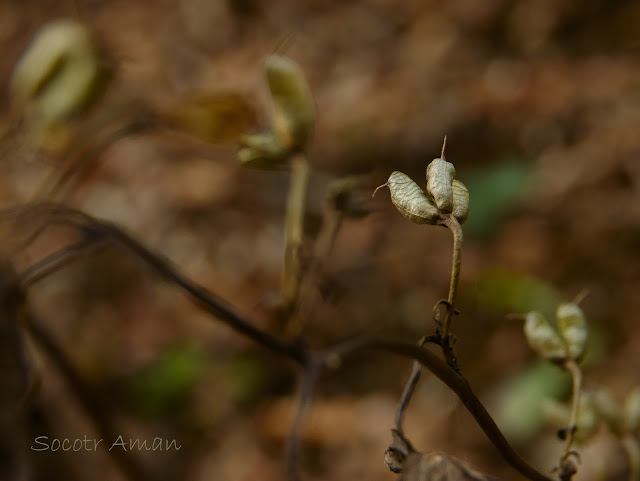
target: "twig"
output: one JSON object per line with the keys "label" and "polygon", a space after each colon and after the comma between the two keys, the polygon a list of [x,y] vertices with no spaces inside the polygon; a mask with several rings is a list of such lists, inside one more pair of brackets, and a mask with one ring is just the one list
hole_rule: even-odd
{"label": "twig", "polygon": [[347,342],[325,351],[326,356],[338,356],[342,357],[366,350],[374,350],[397,354],[417,361],[427,368],[456,394],[491,442],[498,450],[506,462],[531,481],[552,481],[551,479],[538,471],[521,458],[506,439],[482,403],[471,389],[467,381],[462,375],[433,353],[416,345],[402,342],[370,338],[372,339],[359,339]]}
{"label": "twig", "polygon": [[[404,416],[406,410],[409,402],[417,386],[422,374],[422,366],[419,362],[415,361],[412,368],[412,372],[409,379],[406,384],[399,402],[395,418],[395,425],[400,434],[404,434],[403,426]],[[425,343],[426,337],[424,337],[419,340],[418,344],[421,348]]]}
{"label": "twig", "polygon": [[[88,416],[97,431],[103,439],[115,439],[118,433],[113,428],[113,420],[109,411],[105,409],[100,399],[92,393],[90,389],[78,375],[64,353],[58,347],[48,334],[30,315],[25,321],[27,330],[34,341],[39,345],[63,376],[72,392]],[[108,450],[108,454],[127,479],[134,481],[140,481],[150,479],[138,462],[123,450]]]}
{"label": "twig", "polygon": [[204,309],[236,331],[246,336],[259,344],[296,362],[302,364],[306,363],[306,352],[300,344],[282,340],[254,326],[232,307],[202,286],[187,278],[174,267],[169,261],[157,255],[113,224],[98,220],[82,212],[63,205],[47,203],[41,203],[0,211],[0,215],[17,215],[28,213],[31,208],[48,218],[49,225],[56,224],[69,225],[89,234],[101,237],[123,247],[148,265],[163,278],[176,284],[188,293],[192,298],[200,303]]}
{"label": "twig", "polygon": [[309,410],[316,381],[319,375],[322,365],[312,360],[308,364],[305,370],[300,376],[300,384],[298,390],[298,398],[296,410],[290,429],[287,441],[285,457],[286,457],[287,474],[289,481],[300,481],[301,478],[299,470],[301,457],[301,432]]}

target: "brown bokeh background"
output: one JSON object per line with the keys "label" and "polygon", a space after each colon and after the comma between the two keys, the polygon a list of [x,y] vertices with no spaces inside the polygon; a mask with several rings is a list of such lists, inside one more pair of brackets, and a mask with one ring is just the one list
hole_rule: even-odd
{"label": "brown bokeh background", "polygon": [[[55,175],[74,150],[113,124],[150,115],[159,126],[115,142],[95,157],[64,196],[64,202],[120,226],[274,334],[281,330],[270,314],[280,279],[287,172],[243,169],[234,159],[238,135],[263,129],[268,121],[262,67],[265,56],[277,52],[293,58],[306,74],[317,104],[317,126],[309,154],[313,167],[306,217],[307,255],[321,228],[325,190],[331,180],[355,174],[361,182],[350,199],[370,215],[345,221],[321,275],[302,299],[309,343],[319,347],[362,332],[412,341],[432,331],[431,306],[447,294],[452,239],[445,229],[411,224],[394,210],[385,191],[369,196],[396,169],[423,183],[425,165],[438,154],[447,134],[447,157],[471,192],[471,212],[465,231],[456,349],[463,372],[522,454],[544,472],[552,469],[563,446],[539,418],[536,392],[545,391],[566,400],[568,381],[551,368],[543,376],[523,337],[521,322],[507,319],[507,314],[537,308],[552,316],[556,303],[588,290],[582,305],[591,325],[591,349],[585,365],[586,387],[606,385],[619,403],[639,380],[640,140],[640,6],[635,2],[522,1],[272,1],[252,0],[40,1],[0,2],[0,80],[4,124],[17,122],[7,88],[12,69],[37,29],[58,17],[77,19],[95,33],[111,72],[104,94],[72,123],[69,150],[40,149],[26,121],[2,139],[0,197],[3,207],[31,200],[47,175]],[[116,418],[115,431],[127,439],[175,438],[183,447],[179,452],[134,452],[153,480],[284,480],[282,456],[295,401],[296,367],[247,341],[199,310],[174,286],[167,284],[122,250],[110,249],[83,259],[35,284],[29,291],[29,303],[87,383]],[[307,480],[395,479],[382,462],[397,401],[411,366],[407,361],[380,355],[359,357],[321,379],[304,436]],[[106,452],[30,453],[35,435],[63,438],[99,437],[52,362],[27,339],[29,362],[42,379],[19,442],[34,479],[122,479]],[[408,435],[420,451],[447,451],[502,479],[517,479],[451,393],[427,374],[408,412]],[[623,479],[627,461],[616,439],[602,428],[584,450],[584,466],[576,480]],[[29,224],[3,228],[8,250],[20,271],[70,238],[69,231],[49,230],[29,249],[14,249]],[[177,121],[189,106],[211,102],[213,125],[203,136]],[[603,465],[608,477],[595,477]]]}

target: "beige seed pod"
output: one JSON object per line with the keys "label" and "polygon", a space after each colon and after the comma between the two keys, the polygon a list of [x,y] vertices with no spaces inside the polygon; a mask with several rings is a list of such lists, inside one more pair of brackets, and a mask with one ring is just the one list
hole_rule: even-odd
{"label": "beige seed pod", "polygon": [[569,355],[572,359],[578,359],[583,355],[588,336],[587,325],[585,317],[583,312],[577,304],[573,303],[563,303],[558,306],[556,316],[559,331],[567,346]]}
{"label": "beige seed pod", "polygon": [[452,184],[455,177],[455,167],[443,158],[436,158],[428,165],[426,173],[427,185],[427,192],[432,198],[437,208],[444,213],[450,213],[453,209],[453,195]]}
{"label": "beige seed pod", "polygon": [[400,171],[395,171],[391,173],[387,182],[376,189],[373,195],[382,187],[388,186],[390,190],[392,202],[403,216],[415,223],[420,224],[436,224],[439,218],[439,212],[425,193],[410,177]]}
{"label": "beige seed pod", "polygon": [[627,431],[635,431],[640,425],[640,386],[636,386],[628,395],[625,401],[623,411],[623,428]]}
{"label": "beige seed pod", "polygon": [[284,56],[276,55],[270,55],[265,62],[265,70],[271,101],[271,116],[272,130],[282,147],[289,150],[302,150],[311,136],[314,123],[314,107],[311,92],[303,73],[297,64]]}
{"label": "beige seed pod", "polygon": [[15,67],[11,80],[10,89],[14,103],[19,106],[27,106],[32,113],[47,124],[64,121],[72,114],[85,107],[99,85],[102,71],[99,58],[90,33],[83,25],[71,20],[57,20],[48,24],[39,31]]}
{"label": "beige seed pod", "polygon": [[270,170],[281,167],[286,156],[286,153],[271,131],[255,134],[243,136],[240,141],[240,149],[237,154],[237,158],[241,164],[247,167],[257,168]]}
{"label": "beige seed pod", "polygon": [[524,330],[529,346],[542,357],[551,361],[562,361],[566,359],[567,355],[567,349],[565,344],[558,333],[547,319],[539,312],[532,311],[525,315],[525,321]]}
{"label": "beige seed pod", "polygon": [[461,224],[467,219],[469,212],[469,192],[464,184],[456,179],[454,179],[452,183],[453,205],[452,213]]}

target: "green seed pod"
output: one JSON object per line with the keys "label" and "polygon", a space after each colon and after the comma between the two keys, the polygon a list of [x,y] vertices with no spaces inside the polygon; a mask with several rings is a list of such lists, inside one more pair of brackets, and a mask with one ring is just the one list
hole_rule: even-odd
{"label": "green seed pod", "polygon": [[304,76],[298,65],[288,58],[278,55],[270,55],[265,62],[266,77],[271,99],[271,119],[272,129],[280,144],[288,150],[302,150],[311,136],[314,123],[314,109],[313,100],[310,89]]}
{"label": "green seed pod", "polygon": [[43,27],[37,34],[17,64],[11,78],[10,89],[14,102],[21,107],[25,105],[42,121],[48,124],[66,120],[72,114],[85,107],[95,91],[101,74],[100,61],[89,31],[82,25],[70,20],[57,20]]}
{"label": "green seed pod", "polygon": [[424,192],[410,177],[403,173],[398,171],[393,171],[389,177],[388,182],[378,187],[374,193],[381,187],[388,186],[390,190],[392,202],[403,216],[415,223],[420,224],[436,224],[439,217],[439,212]]}
{"label": "green seed pod", "polygon": [[432,198],[437,208],[444,213],[450,213],[453,209],[453,193],[452,184],[455,177],[455,167],[443,158],[436,158],[428,166],[426,171],[427,187],[427,192]]}
{"label": "green seed pod", "polygon": [[465,185],[461,182],[455,179],[452,181],[453,204],[453,208],[452,213],[461,224],[467,219],[469,212],[469,193]]}
{"label": "green seed pod", "polygon": [[565,303],[558,306],[556,314],[558,329],[567,346],[569,356],[574,359],[578,359],[583,355],[588,335],[586,321],[583,312],[577,304],[573,303]]}
{"label": "green seed pod", "polygon": [[625,401],[623,412],[623,427],[625,431],[635,431],[640,425],[640,386],[636,386],[628,395]]}
{"label": "green seed pod", "polygon": [[282,166],[286,156],[286,152],[275,137],[271,131],[257,134],[243,136],[240,142],[241,147],[237,154],[237,158],[241,164],[248,167],[266,169],[276,169]]}
{"label": "green seed pod", "polygon": [[567,355],[567,349],[565,344],[558,333],[544,316],[540,312],[532,311],[525,315],[525,322],[524,329],[526,337],[530,347],[542,357],[548,360],[556,362],[566,359]]}

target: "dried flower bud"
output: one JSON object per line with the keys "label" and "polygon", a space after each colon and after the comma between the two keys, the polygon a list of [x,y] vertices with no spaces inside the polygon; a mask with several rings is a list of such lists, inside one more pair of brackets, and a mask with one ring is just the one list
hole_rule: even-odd
{"label": "dried flower bud", "polygon": [[565,344],[558,333],[547,319],[539,312],[532,311],[525,315],[525,322],[524,329],[527,340],[531,348],[544,358],[553,361],[561,361],[567,358],[567,349]]}
{"label": "dried flower bud", "polygon": [[101,71],[99,58],[89,31],[79,23],[69,20],[57,20],[43,27],[37,34],[15,67],[10,86],[13,99],[19,106],[27,105],[44,123],[52,123],[64,121],[72,114],[86,106],[99,82]]}
{"label": "dried flower bud", "polygon": [[623,412],[623,428],[627,431],[635,431],[640,425],[640,386],[636,386],[628,395],[625,401]]}
{"label": "dried flower bud", "polygon": [[452,213],[461,224],[467,219],[469,212],[469,193],[465,185],[461,182],[455,179],[452,181],[453,203],[453,208]]}
{"label": "dried flower bud", "polygon": [[313,99],[307,82],[298,65],[288,58],[278,55],[270,55],[265,62],[265,68],[267,81],[271,99],[271,116],[272,130],[283,148],[293,151],[303,149],[311,136],[314,122],[314,112]]}
{"label": "dried flower bud", "polygon": [[583,355],[588,335],[586,321],[583,312],[577,304],[573,303],[565,303],[558,306],[556,316],[558,329],[567,346],[569,356],[574,359],[578,359]]}
{"label": "dried flower bud", "polygon": [[436,158],[428,166],[426,171],[427,187],[427,192],[432,198],[437,208],[444,213],[450,213],[453,209],[453,195],[452,184],[455,177],[455,170],[454,166],[443,158]]}
{"label": "dried flower bud", "polygon": [[393,171],[389,177],[388,181],[384,184],[378,187],[374,193],[381,187],[388,186],[390,190],[392,202],[403,216],[418,224],[436,224],[439,217],[439,213],[437,209],[421,188],[407,175],[398,171]]}

